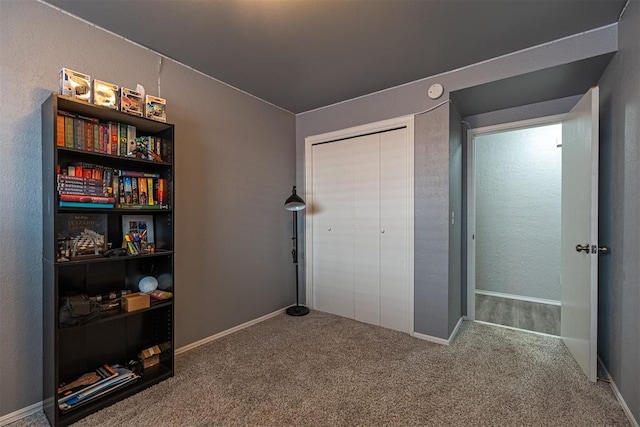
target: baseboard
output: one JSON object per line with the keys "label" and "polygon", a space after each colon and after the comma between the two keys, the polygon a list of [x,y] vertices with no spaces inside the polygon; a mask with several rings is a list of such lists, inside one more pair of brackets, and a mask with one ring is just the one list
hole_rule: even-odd
{"label": "baseboard", "polygon": [[561,306],[561,301],[532,297],[503,293],[476,289],[474,294],[510,299],[526,301],[530,302],[539,303],[557,306]]}
{"label": "baseboard", "polygon": [[534,331],[519,328],[503,325],[488,322],[477,320],[473,320],[477,323],[507,329],[538,335],[543,336],[554,338],[560,338],[560,336]]}
{"label": "baseboard", "polygon": [[26,417],[31,415],[43,409],[43,402],[41,401],[34,404],[16,411],[0,417],[0,426],[4,426],[12,423]]}
{"label": "baseboard", "polygon": [[633,427],[640,427],[638,422],[635,418],[616,385],[604,364],[598,355],[598,362],[604,372],[606,376],[610,386],[616,398],[621,405],[625,414]]}
{"label": "baseboard", "polygon": [[285,312],[288,307],[283,308],[263,316],[244,323],[223,331],[187,345],[176,349],[175,354],[176,355],[180,354],[220,338],[251,326],[269,319]]}
{"label": "baseboard", "polygon": [[455,327],[448,339],[445,339],[415,332],[411,334],[413,337],[424,340],[443,345],[448,346],[452,343],[458,332],[462,324],[463,318],[461,317]]}
{"label": "baseboard", "polygon": [[[276,316],[285,312],[288,307],[286,307],[256,319],[241,324],[206,338],[176,349],[175,356],[207,343],[261,322]],[[43,405],[42,401],[37,403],[0,417],[0,427],[11,423],[31,415],[43,409]]]}

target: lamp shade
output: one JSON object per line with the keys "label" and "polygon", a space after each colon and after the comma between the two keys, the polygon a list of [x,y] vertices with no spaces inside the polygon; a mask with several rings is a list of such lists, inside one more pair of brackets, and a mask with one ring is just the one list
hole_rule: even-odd
{"label": "lamp shade", "polygon": [[293,186],[292,194],[285,202],[284,206],[285,210],[290,211],[299,211],[303,210],[306,206],[304,201],[301,197],[297,195],[296,190],[296,186]]}

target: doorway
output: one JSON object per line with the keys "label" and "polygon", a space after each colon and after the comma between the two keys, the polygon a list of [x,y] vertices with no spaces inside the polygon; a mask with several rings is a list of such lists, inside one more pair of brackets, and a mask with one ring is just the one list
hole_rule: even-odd
{"label": "doorway", "polygon": [[468,179],[475,185],[470,186],[469,203],[473,207],[474,233],[470,233],[473,241],[469,255],[474,257],[475,269],[468,281],[469,287],[468,312],[473,312],[476,321],[557,336],[561,333],[561,192],[562,170],[562,126],[560,117],[549,117],[532,121],[515,123],[471,130],[469,135],[471,166]]}

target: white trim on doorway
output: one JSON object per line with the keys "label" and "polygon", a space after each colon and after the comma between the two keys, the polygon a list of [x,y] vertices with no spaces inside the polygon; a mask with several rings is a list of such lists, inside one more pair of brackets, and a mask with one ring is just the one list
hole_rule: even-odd
{"label": "white trim on doorway", "polygon": [[510,299],[525,301],[530,302],[550,305],[559,306],[561,305],[561,301],[541,298],[518,295],[516,295],[505,293],[490,291],[476,289],[475,292],[476,295],[482,295]]}
{"label": "white trim on doorway", "polygon": [[313,145],[400,128],[407,128],[407,172],[408,192],[409,196],[407,210],[408,214],[407,223],[407,243],[408,255],[407,269],[408,305],[407,309],[409,333],[413,335],[414,331],[414,115],[409,115],[311,136],[305,138],[305,199],[308,208],[304,210],[305,220],[305,253],[306,303],[310,308],[314,308],[313,269],[313,222],[309,216],[313,211]]}
{"label": "white trim on doorway", "polygon": [[475,321],[476,268],[475,244],[476,222],[476,192],[475,149],[474,140],[476,136],[487,134],[510,131],[563,122],[562,121],[566,114],[555,115],[501,124],[477,128],[472,128],[467,131],[467,159],[467,243],[467,318]]}

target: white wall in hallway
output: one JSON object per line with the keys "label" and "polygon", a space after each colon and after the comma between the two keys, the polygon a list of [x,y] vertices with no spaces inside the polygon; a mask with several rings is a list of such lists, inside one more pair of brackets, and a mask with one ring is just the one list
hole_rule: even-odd
{"label": "white wall in hallway", "polygon": [[476,289],[554,300],[560,300],[560,234],[561,204],[561,149],[556,146],[561,140],[561,124],[476,136],[475,140],[476,166]]}

